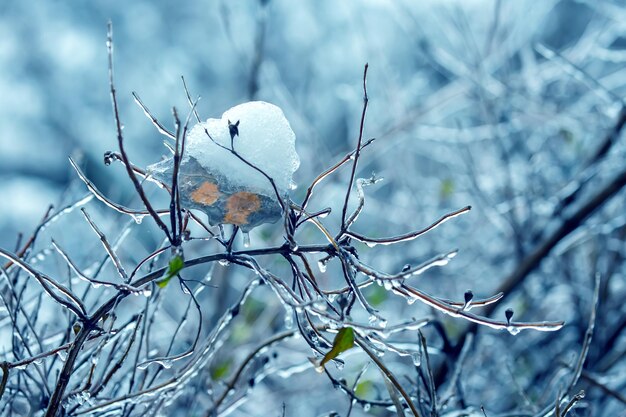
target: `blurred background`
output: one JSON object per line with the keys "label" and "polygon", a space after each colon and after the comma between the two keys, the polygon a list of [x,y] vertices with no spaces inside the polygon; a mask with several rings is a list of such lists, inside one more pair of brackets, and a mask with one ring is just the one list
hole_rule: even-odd
{"label": "blurred background", "polygon": [[[310,180],[355,147],[362,107],[362,75],[367,62],[369,103],[364,135],[377,140],[364,151],[357,176],[368,177],[374,172],[385,180],[366,189],[366,207],[353,229],[370,236],[387,236],[425,227],[445,213],[470,204],[473,210],[419,239],[399,246],[370,248],[358,246],[364,260],[383,271],[398,272],[407,262],[416,264],[442,252],[460,249],[455,261],[420,278],[419,287],[438,297],[460,299],[469,287],[480,297],[505,289],[508,294],[496,316],[511,306],[520,320],[564,320],[569,324],[559,333],[524,332],[516,336],[484,329],[467,359],[462,378],[466,404],[483,405],[495,415],[520,407],[536,411],[558,394],[554,381],[563,375],[579,353],[591,311],[594,275],[602,276],[596,331],[581,383],[588,390],[586,401],[573,415],[623,416],[626,383],[626,267],[626,195],[623,190],[626,148],[621,130],[626,118],[623,100],[626,90],[626,6],[622,1],[524,0],[362,1],[358,2],[265,0],[184,2],[148,1],[70,2],[66,1],[0,1],[0,247],[14,250],[18,233],[29,234],[52,204],[59,208],[87,191],[67,161],[71,155],[103,193],[121,204],[139,206],[121,166],[104,167],[102,153],[117,148],[107,80],[106,23],[114,22],[116,83],[128,155],[140,168],[157,161],[166,153],[162,138],[130,96],[134,90],[164,125],[172,127],[171,107],[188,110],[180,76],[184,76],[193,96],[202,96],[197,108],[202,118],[219,117],[227,108],[251,100],[265,100],[281,107],[295,132],[301,161],[292,198],[300,202]],[[284,400],[289,416],[318,416],[336,409],[345,415],[341,394],[326,398],[330,382],[308,371],[292,376],[289,384],[276,380],[249,392],[249,399],[234,415],[258,414],[259,400],[272,396],[262,410],[277,416]],[[345,169],[329,178],[311,204],[311,209],[334,208],[326,223],[336,228],[349,172]],[[377,307],[398,320],[432,313],[424,306],[410,305],[379,290]],[[99,243],[85,226],[65,226],[53,230],[70,250]],[[270,224],[252,231],[252,246],[283,242],[280,229]],[[464,334],[467,326],[458,320],[440,317],[452,341]],[[119,217],[105,219],[103,206],[93,201],[89,206],[108,231],[115,230]],[[221,294],[237,293],[240,281],[222,282]],[[302,241],[317,242],[321,238],[312,230]],[[132,239],[147,247],[150,238],[140,234]],[[258,302],[272,306],[269,293]],[[330,266],[325,283],[334,283]],[[197,246],[197,254],[211,252]],[[67,222],[81,223],[80,215]]]}

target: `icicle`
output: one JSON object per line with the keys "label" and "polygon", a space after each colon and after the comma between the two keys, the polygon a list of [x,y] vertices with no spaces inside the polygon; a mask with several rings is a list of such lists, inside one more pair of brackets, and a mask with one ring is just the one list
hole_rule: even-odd
{"label": "icicle", "polygon": [[146,215],[142,214],[131,214],[131,216],[135,222],[137,224],[141,224],[143,219]]}
{"label": "icicle", "polygon": [[173,360],[167,359],[160,359],[156,360],[152,360],[141,363],[137,365],[137,368],[143,370],[147,368],[152,364],[162,365],[161,366],[166,369],[170,369],[171,368],[173,364]]}
{"label": "icicle", "polygon": [[326,257],[325,259],[319,260],[318,263],[318,267],[321,273],[326,273],[328,261]]}
{"label": "icicle", "polygon": [[506,329],[510,334],[514,336],[520,333],[520,331],[521,331],[519,327],[512,326],[508,325]]}
{"label": "icicle", "polygon": [[413,363],[416,367],[419,367],[421,364],[421,356],[420,352],[416,352],[411,354],[411,358]]}

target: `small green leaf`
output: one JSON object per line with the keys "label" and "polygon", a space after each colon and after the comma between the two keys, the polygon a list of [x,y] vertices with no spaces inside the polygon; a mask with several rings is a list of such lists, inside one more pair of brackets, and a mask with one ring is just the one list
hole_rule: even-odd
{"label": "small green leaf", "polygon": [[439,195],[441,200],[447,199],[453,195],[455,189],[455,185],[453,180],[449,178],[445,178],[441,183],[440,186]]}
{"label": "small green leaf", "polygon": [[340,354],[345,351],[348,350],[354,346],[354,330],[350,327],[345,327],[340,329],[335,338],[333,342],[333,347],[323,358],[316,369],[320,372],[322,372],[325,364],[334,359]]}
{"label": "small green leaf", "polygon": [[242,311],[247,324],[253,324],[259,317],[265,308],[266,304],[251,296],[246,299],[246,300],[242,307]]}
{"label": "small green leaf", "polygon": [[357,384],[355,391],[355,393],[358,397],[362,398],[366,397],[369,393],[373,392],[374,386],[374,384],[369,380],[363,380]]}
{"label": "small green leaf", "polygon": [[183,258],[179,255],[175,255],[170,261],[167,270],[162,279],[155,283],[161,288],[166,287],[172,277],[176,276],[184,267],[184,262]]}
{"label": "small green leaf", "polygon": [[230,370],[232,363],[232,359],[226,359],[219,363],[218,363],[213,367],[210,370],[211,377],[213,381],[217,381],[222,379],[226,377]]}
{"label": "small green leaf", "polygon": [[252,329],[251,326],[244,322],[240,321],[234,324],[231,329],[229,340],[233,342],[235,345],[239,345],[249,340],[252,333]]}
{"label": "small green leaf", "polygon": [[374,285],[370,285],[366,293],[366,297],[369,302],[372,306],[376,307],[382,304],[388,297],[388,293],[382,286]]}

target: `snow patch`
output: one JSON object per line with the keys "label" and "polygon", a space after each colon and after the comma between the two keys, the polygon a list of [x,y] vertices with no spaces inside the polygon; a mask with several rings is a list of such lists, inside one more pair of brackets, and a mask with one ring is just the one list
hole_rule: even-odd
{"label": "snow patch", "polygon": [[[207,171],[228,178],[230,182],[271,197],[275,195],[270,183],[263,175],[243,162],[227,150],[219,147],[216,143],[228,148],[232,145],[229,128],[229,121],[233,124],[238,123],[238,136],[233,137],[234,150],[246,160],[265,172],[274,180],[280,192],[285,195],[290,188],[294,171],[298,169],[300,161],[295,149],[295,135],[281,109],[273,104],[261,101],[255,101],[238,105],[226,111],[220,119],[209,119],[205,122],[195,125],[188,134],[186,146],[186,156],[195,158]],[[213,141],[207,136],[206,131],[210,134]]]}
{"label": "snow patch", "polygon": [[[259,224],[276,222],[282,215],[281,199],[287,195],[292,183],[292,177],[300,162],[295,149],[295,136],[280,107],[264,102],[249,102],[234,107],[224,113],[221,119],[210,119],[193,127],[187,136],[184,154],[181,162],[178,179],[181,202],[185,207],[200,210],[206,213],[211,224],[231,224],[241,227],[245,233]],[[173,157],[147,167],[150,175],[160,181],[169,184],[173,174]],[[279,197],[266,176],[260,170],[275,181]]]}

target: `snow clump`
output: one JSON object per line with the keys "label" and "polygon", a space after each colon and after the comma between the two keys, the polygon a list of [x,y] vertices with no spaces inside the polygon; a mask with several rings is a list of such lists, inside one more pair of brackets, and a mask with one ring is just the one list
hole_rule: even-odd
{"label": "snow clump", "polygon": [[[295,149],[295,135],[281,109],[270,103],[257,101],[240,104],[226,111],[220,119],[211,119],[195,125],[187,135],[184,153],[179,172],[179,188],[183,206],[204,211],[207,215],[211,224],[233,224],[247,231],[262,223],[278,221],[282,214],[278,198],[269,180],[253,166],[261,170],[273,179],[281,197],[286,196],[293,183],[293,174],[299,166],[300,161]],[[170,184],[173,171],[173,157],[147,167],[149,174],[158,180]],[[241,158],[233,154],[232,148]]]}

